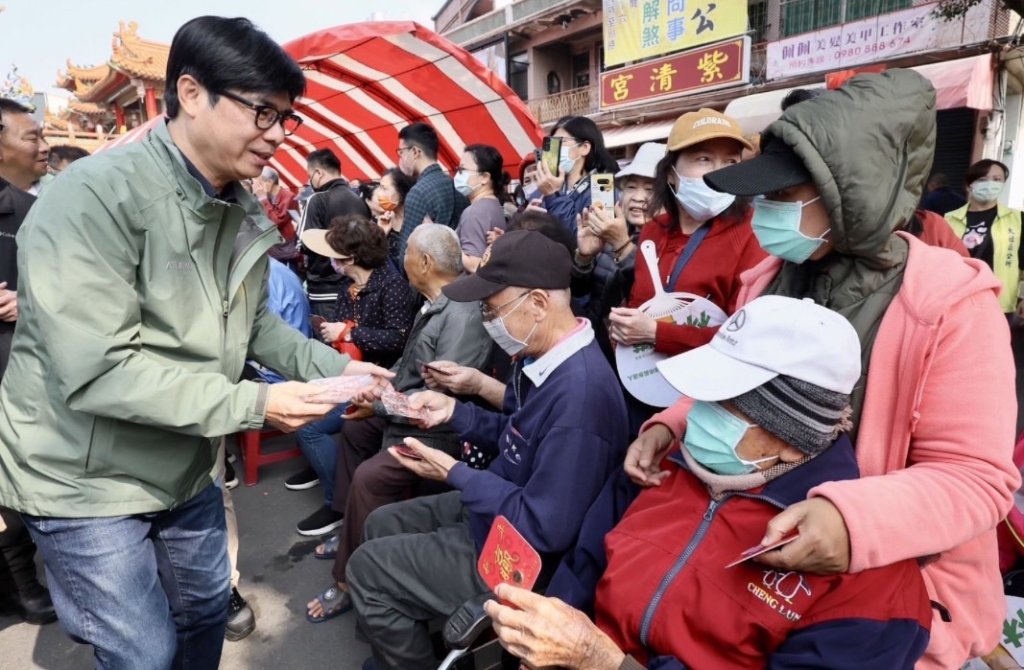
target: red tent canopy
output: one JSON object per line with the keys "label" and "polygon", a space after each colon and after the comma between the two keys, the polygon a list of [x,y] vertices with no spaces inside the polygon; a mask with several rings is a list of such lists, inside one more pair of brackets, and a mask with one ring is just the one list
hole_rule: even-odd
{"label": "red tent canopy", "polygon": [[[423,121],[435,127],[440,140],[439,161],[450,170],[458,165],[464,145],[479,143],[492,145],[500,152],[510,173],[515,173],[523,155],[538,145],[544,132],[523,103],[509,87],[462,48],[414,22],[371,22],[345,25],[314,33],[288,43],[283,47],[304,69],[307,79],[307,92],[295,102],[295,109],[305,122],[281,147],[272,161],[284,180],[294,185],[306,182],[305,157],[315,149],[330,148],[341,158],[343,175],[349,179],[376,179],[388,168],[397,164],[398,131],[412,121]],[[153,121],[104,146],[103,149],[143,138]]]}
{"label": "red tent canopy", "polygon": [[440,140],[439,161],[450,169],[458,165],[464,145],[475,143],[491,144],[502,154],[507,168],[517,168],[523,155],[539,144],[543,131],[516,93],[468,52],[414,22],[375,22],[346,25],[318,32],[285,44],[284,48],[307,71],[307,92],[295,105],[304,123],[276,157],[284,174],[292,181],[304,181],[304,157],[313,150],[328,147],[342,159],[344,175],[351,179],[378,178],[383,171],[397,163],[398,130],[412,121],[426,121],[437,130]]}

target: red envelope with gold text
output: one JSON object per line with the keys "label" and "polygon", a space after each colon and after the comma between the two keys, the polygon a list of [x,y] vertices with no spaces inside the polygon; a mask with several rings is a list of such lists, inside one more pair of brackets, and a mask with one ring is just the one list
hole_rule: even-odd
{"label": "red envelope with gold text", "polygon": [[495,519],[484,545],[478,563],[478,570],[484,582],[493,590],[499,583],[508,583],[531,591],[539,576],[541,569],[541,558],[539,554],[504,516],[498,515]]}

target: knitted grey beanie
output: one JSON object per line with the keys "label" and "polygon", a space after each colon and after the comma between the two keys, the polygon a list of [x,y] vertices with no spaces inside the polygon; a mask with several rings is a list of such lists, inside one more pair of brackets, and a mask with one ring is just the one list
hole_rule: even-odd
{"label": "knitted grey beanie", "polygon": [[852,429],[850,395],[836,392],[790,377],[781,375],[760,386],[735,398],[731,402],[753,422],[788,444],[809,455],[817,455],[831,445],[841,432]]}

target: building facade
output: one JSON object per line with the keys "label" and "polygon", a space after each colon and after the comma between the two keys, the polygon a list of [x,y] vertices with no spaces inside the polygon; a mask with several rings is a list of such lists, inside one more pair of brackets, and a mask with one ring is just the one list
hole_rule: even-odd
{"label": "building facade", "polygon": [[1014,207],[1024,205],[1024,180],[1013,179],[1018,167],[1024,170],[1024,155],[1017,162],[1015,148],[1024,146],[1021,123],[1024,106],[1024,50],[1017,48],[1021,19],[996,0],[983,0],[964,15],[947,21],[938,16],[934,0],[586,0],[448,0],[435,17],[435,30],[483,60],[521,96],[545,128],[564,115],[588,115],[602,128],[607,144],[617,158],[629,158],[641,142],[665,139],[673,121],[684,112],[708,106],[736,116],[747,133],[759,133],[780,114],[780,101],[794,88],[835,86],[857,71],[912,67],[931,80],[938,95],[938,141],[933,171],[945,173],[956,186],[970,164],[983,157],[999,158],[1011,166],[1011,185],[1004,196]]}

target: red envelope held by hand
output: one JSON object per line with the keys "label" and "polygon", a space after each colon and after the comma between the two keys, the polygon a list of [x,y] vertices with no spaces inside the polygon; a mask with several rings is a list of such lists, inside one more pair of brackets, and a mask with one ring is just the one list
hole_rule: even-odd
{"label": "red envelope held by hand", "polygon": [[730,568],[772,550],[777,549],[799,538],[799,531],[793,531],[776,542],[767,546],[759,544],[749,548],[742,552],[737,559],[725,566],[726,568]]}
{"label": "red envelope held by hand", "polygon": [[413,409],[409,403],[409,397],[392,389],[388,389],[381,394],[381,401],[387,413],[392,416],[397,416],[420,420],[426,420],[428,413],[425,408]]}
{"label": "red envelope held by hand", "polygon": [[478,563],[478,571],[483,580],[493,591],[498,584],[506,583],[529,590],[535,585],[542,567],[540,555],[512,525],[504,516],[498,515],[495,519],[484,545]]}

